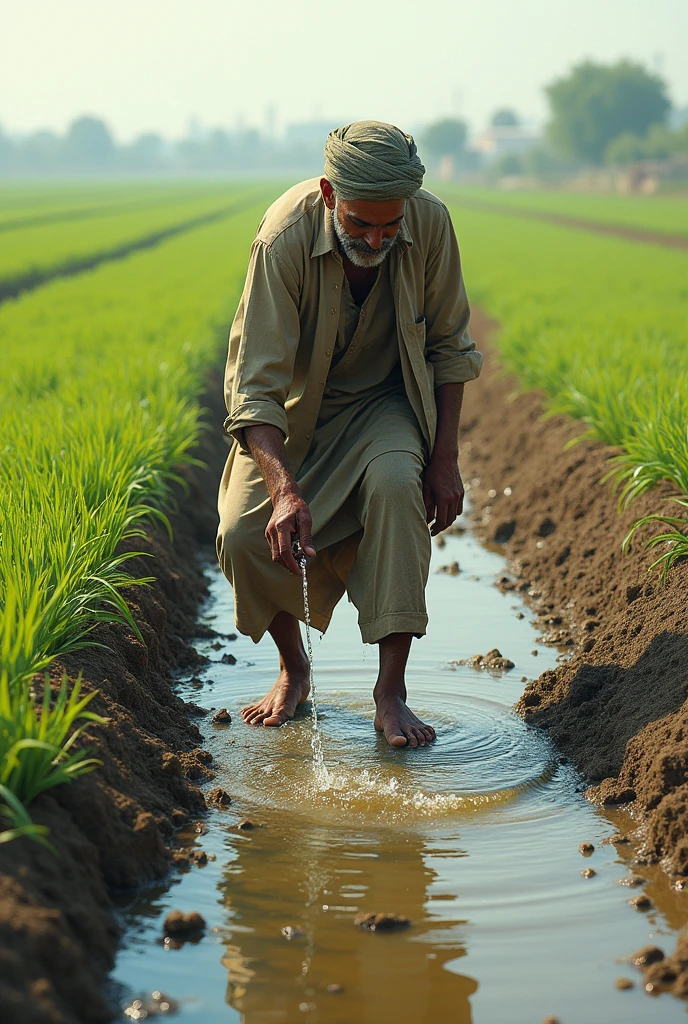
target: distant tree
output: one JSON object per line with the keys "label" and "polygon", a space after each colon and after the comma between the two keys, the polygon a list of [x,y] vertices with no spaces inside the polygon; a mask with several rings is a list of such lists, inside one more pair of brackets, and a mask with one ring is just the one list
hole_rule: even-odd
{"label": "distant tree", "polygon": [[500,176],[510,176],[510,177],[522,175],[526,172],[523,158],[519,154],[513,153],[505,153],[496,161],[496,170]]}
{"label": "distant tree", "polygon": [[553,82],[546,89],[552,115],[549,130],[551,141],[566,155],[587,162],[600,163],[610,142],[624,132],[643,137],[651,125],[665,120],[671,105],[667,95],[665,82],[657,75],[650,73],[643,66],[624,59],[611,67],[587,61],[575,67],[568,75]]}
{"label": "distant tree", "polygon": [[626,132],[618,136],[609,143],[605,151],[605,162],[612,165],[627,165],[642,160],[645,156],[644,139],[630,132]]}
{"label": "distant tree", "polygon": [[493,127],[505,127],[503,126],[515,127],[520,124],[520,120],[518,116],[513,110],[507,108],[503,108],[496,111],[492,116],[490,122]]}
{"label": "distant tree", "polygon": [[610,142],[605,152],[605,159],[607,163],[615,165],[627,165],[644,159],[661,160],[668,159],[674,155],[688,153],[688,124],[678,131],[671,131],[665,124],[654,124],[643,138],[631,133],[624,133]]}
{"label": "distant tree", "polygon": [[443,119],[429,126],[425,131],[420,140],[422,150],[428,153],[433,159],[438,160],[446,156],[459,157],[464,153],[467,134],[467,127],[465,123],[457,119]]}
{"label": "distant tree", "polygon": [[0,169],[6,171],[10,169],[13,162],[14,154],[14,147],[9,136],[6,135],[0,124]]}
{"label": "distant tree", "polygon": [[106,169],[113,164],[116,151],[112,136],[105,122],[97,118],[85,116],[72,121],[64,141],[65,162],[72,168],[91,170],[99,170]]}
{"label": "distant tree", "polygon": [[59,169],[61,164],[61,139],[55,132],[48,130],[39,130],[20,140],[16,146],[16,155],[18,163],[24,168],[35,173],[48,173]]}
{"label": "distant tree", "polygon": [[164,141],[161,136],[150,131],[139,136],[123,150],[123,162],[129,170],[143,170],[147,171],[161,168],[164,162]]}

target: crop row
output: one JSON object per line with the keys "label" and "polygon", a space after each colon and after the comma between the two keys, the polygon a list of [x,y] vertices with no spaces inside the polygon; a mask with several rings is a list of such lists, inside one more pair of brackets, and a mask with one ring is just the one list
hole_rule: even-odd
{"label": "crop row", "polygon": [[83,771],[85,754],[71,762],[70,735],[84,724],[85,704],[45,684],[43,712],[36,714],[33,679],[56,655],[85,646],[94,623],[103,619],[124,619],[135,629],[119,590],[130,581],[121,540],[137,535],[143,521],[162,516],[175,469],[186,460],[197,437],[204,376],[210,365],[221,365],[226,329],[241,286],[250,240],[269,197],[264,193],[249,210],[176,238],[156,249],[69,279],[57,281],[0,308],[0,340],[6,371],[0,385],[0,501],[4,509],[0,537],[0,761],[1,811],[18,830],[32,831],[16,801],[28,802],[43,787],[64,781],[64,771]]}
{"label": "crop row", "polygon": [[[21,193],[15,196],[14,191],[0,187],[0,233],[4,234],[42,225],[64,223],[73,220],[81,220],[138,210],[143,212],[147,209],[185,203],[215,194],[221,196],[227,192],[227,186],[216,185],[211,188],[203,184],[188,182],[181,184],[135,185],[129,184],[126,188],[110,186],[108,190],[93,191],[90,187],[76,192],[63,186],[60,190],[54,189],[45,195],[42,202],[28,203]],[[5,242],[11,245],[11,238],[6,238]]]}
{"label": "crop row", "polygon": [[[629,244],[613,238],[456,207],[452,212],[462,250],[471,299],[489,311],[502,324],[497,343],[503,360],[525,386],[546,392],[551,410],[581,419],[588,435],[617,450],[610,467],[625,503],[662,481],[668,481],[683,495],[688,494],[688,261],[685,253],[652,245]],[[676,536],[680,551],[685,554],[687,545]]]}
{"label": "crop row", "polygon": [[5,243],[0,250],[0,294],[12,294],[14,290],[35,280],[40,282],[50,275],[65,272],[131,246],[141,240],[182,226],[226,209],[244,195],[250,193],[250,189],[231,190],[226,187],[199,193],[190,198],[160,205],[120,209],[105,214],[67,222],[45,223],[20,229],[4,236]]}
{"label": "crop row", "polygon": [[486,203],[505,210],[551,214],[604,224],[672,235],[688,237],[688,198],[664,196],[628,196],[613,194],[597,194],[539,190],[511,192],[475,187],[444,186],[439,190],[447,203]]}

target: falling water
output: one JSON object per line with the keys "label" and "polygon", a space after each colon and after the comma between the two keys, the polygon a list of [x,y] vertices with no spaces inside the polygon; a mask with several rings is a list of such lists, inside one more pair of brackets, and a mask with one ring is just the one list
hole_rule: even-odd
{"label": "falling water", "polygon": [[314,773],[318,787],[322,789],[328,789],[331,781],[329,773],[324,763],[322,743],[318,720],[316,688],[314,678],[313,655],[310,626],[310,613],[307,574],[307,558],[299,545],[294,544],[294,555],[301,569],[303,589],[304,613],[309,669],[310,691],[312,711],[312,732],[311,743],[313,754]]}

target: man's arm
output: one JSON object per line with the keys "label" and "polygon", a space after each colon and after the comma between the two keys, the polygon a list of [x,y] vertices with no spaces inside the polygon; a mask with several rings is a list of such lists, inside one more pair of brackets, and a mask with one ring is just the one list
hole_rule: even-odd
{"label": "man's arm", "polygon": [[452,524],[463,509],[464,490],[458,464],[458,435],[464,388],[464,383],[446,383],[435,389],[435,397],[438,421],[435,442],[431,456],[423,475],[423,492],[428,522],[434,522],[431,532],[434,537]]}
{"label": "man's arm", "polygon": [[312,521],[310,511],[295,480],[288,462],[282,432],[278,427],[266,423],[244,427],[244,440],[264,479],[273,507],[273,512],[265,532],[266,538],[271,548],[272,560],[297,575],[302,575],[292,553],[292,542],[297,538],[304,553],[310,557],[315,556],[312,539]]}

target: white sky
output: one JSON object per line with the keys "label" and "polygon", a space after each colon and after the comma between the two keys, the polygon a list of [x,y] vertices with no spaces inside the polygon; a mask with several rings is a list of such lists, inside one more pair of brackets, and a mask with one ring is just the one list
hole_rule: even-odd
{"label": "white sky", "polygon": [[439,116],[458,113],[479,129],[497,106],[511,105],[524,116],[541,122],[547,114],[542,87],[585,56],[606,62],[628,56],[660,69],[670,84],[672,99],[680,106],[688,104],[688,0],[415,0],[235,0],[13,0],[5,0],[0,37],[0,123],[10,132],[48,127],[62,131],[73,117],[88,112],[104,117],[121,140],[151,129],[172,137],[183,134],[192,115],[211,126],[266,125],[268,107],[275,106],[278,126],[298,120],[375,118],[390,121],[410,130]]}

